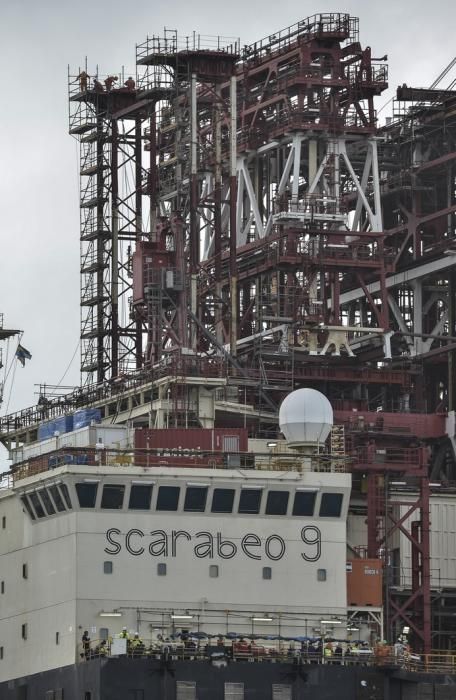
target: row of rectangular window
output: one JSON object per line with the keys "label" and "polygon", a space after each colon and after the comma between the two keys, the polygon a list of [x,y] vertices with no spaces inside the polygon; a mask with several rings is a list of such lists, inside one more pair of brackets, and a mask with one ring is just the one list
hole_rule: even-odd
{"label": "row of rectangular window", "polygon": [[[220,574],[219,565],[209,565],[209,577],[214,578],[218,578]],[[167,576],[167,563],[157,563],[157,576]],[[272,580],[272,567],[262,567],[262,578],[265,580]],[[317,570],[317,582],[325,582],[327,579],[327,570],[322,568]],[[113,569],[112,562],[108,561],[104,563],[104,573],[112,573]],[[107,567],[106,565],[111,565]]]}
{"label": "row of rectangular window", "polygon": [[[157,563],[157,576],[167,576],[167,563]],[[219,566],[214,564],[209,566],[209,577],[214,578],[219,578]],[[113,574],[113,562],[108,560],[103,562],[103,572],[106,574]],[[268,580],[272,579],[272,571],[271,567],[262,567],[262,575],[263,579]]]}
{"label": "row of rectangular window", "polygon": [[62,483],[58,485],[54,484],[47,487],[43,487],[21,497],[22,502],[32,520],[36,520],[36,517],[41,518],[61,512],[72,509],[72,503],[67,485]]}
{"label": "row of rectangular window", "polygon": [[[204,513],[207,508],[209,487],[186,486],[183,507],[184,512]],[[264,501],[262,488],[241,488],[237,512],[241,514],[259,514]],[[264,515],[287,515],[291,493],[287,490],[268,490],[264,505]],[[181,498],[181,486],[159,486],[155,509],[156,511],[178,511]],[[228,488],[213,488],[210,513],[229,514],[233,512],[236,490]],[[317,492],[296,490],[291,514],[295,516],[314,516]],[[149,510],[151,506],[153,485],[131,485],[128,509],[139,510]],[[103,487],[100,506],[103,509],[122,509],[124,505],[125,485],[107,484]],[[319,517],[340,517],[342,509],[343,493],[323,492],[321,496],[319,512]],[[96,504],[98,484],[76,483],[76,489],[80,508],[94,508]]]}
{"label": "row of rectangular window", "polygon": [[[40,518],[73,508],[67,484],[61,484],[41,488],[28,495],[22,496],[22,501],[32,519]],[[241,514],[259,514],[264,500],[262,488],[241,488],[237,512]],[[264,505],[264,515],[287,515],[291,493],[287,490],[268,490]],[[184,512],[202,513],[206,511],[209,487],[187,486],[183,506]],[[181,486],[159,486],[155,507],[156,511],[169,512],[178,510],[181,497]],[[102,490],[100,508],[110,510],[118,510],[124,507],[126,485],[120,484],[105,484]],[[291,512],[292,516],[314,517],[317,492],[295,490]],[[229,514],[234,510],[236,490],[229,488],[213,488],[210,513]],[[149,484],[131,484],[128,506],[130,510],[150,510],[152,500],[153,486]],[[323,492],[321,496],[318,517],[340,517],[342,511],[343,493]],[[98,483],[77,482],[75,488],[80,508],[95,508],[98,491]]]}
{"label": "row of rectangular window", "polygon": [[[113,562],[109,560],[103,562],[103,574],[113,574]],[[157,563],[157,576],[167,576],[167,563]],[[219,574],[219,569],[218,565],[209,565],[209,576],[213,578],[217,578]],[[263,579],[272,579],[272,571],[271,567],[263,567],[262,574]],[[317,569],[317,581],[326,581],[326,569]],[[22,577],[27,580],[28,577],[28,568],[27,564],[23,564],[22,569]],[[0,583],[0,594],[5,594],[5,583],[2,579]]]}

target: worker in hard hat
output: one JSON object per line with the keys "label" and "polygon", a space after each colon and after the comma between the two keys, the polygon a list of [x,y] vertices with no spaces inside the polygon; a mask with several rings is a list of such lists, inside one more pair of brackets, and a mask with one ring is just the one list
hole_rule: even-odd
{"label": "worker in hard hat", "polygon": [[126,640],[126,649],[127,653],[129,652],[130,648],[131,641],[131,637],[129,633],[128,632],[127,627],[123,627],[121,632],[117,635],[117,638]]}
{"label": "worker in hard hat", "polygon": [[130,645],[131,655],[135,657],[142,656],[145,648],[142,640],[140,637],[138,632],[136,632],[132,640]]}
{"label": "worker in hard hat", "polygon": [[127,87],[128,91],[134,91],[135,89],[135,81],[131,76],[125,81],[124,85]]}
{"label": "worker in hard hat", "polygon": [[113,88],[114,84],[118,79],[118,77],[116,76],[108,76],[105,80],[104,82],[106,87],[106,91],[108,92]]}
{"label": "worker in hard hat", "polygon": [[107,640],[101,640],[100,644],[96,647],[95,652],[95,656],[104,657],[108,656],[108,649]]}
{"label": "worker in hard hat", "polygon": [[79,74],[78,76],[80,88],[81,92],[85,92],[87,89],[88,84],[88,80],[90,77],[86,71],[82,70]]}
{"label": "worker in hard hat", "polygon": [[91,641],[87,630],[85,630],[82,637],[82,647],[83,653],[80,655],[85,657],[85,659],[89,659],[91,655],[91,648],[90,643]]}
{"label": "worker in hard hat", "polygon": [[325,662],[330,664],[333,656],[333,646],[332,644],[329,640],[325,645],[323,650],[323,654]]}

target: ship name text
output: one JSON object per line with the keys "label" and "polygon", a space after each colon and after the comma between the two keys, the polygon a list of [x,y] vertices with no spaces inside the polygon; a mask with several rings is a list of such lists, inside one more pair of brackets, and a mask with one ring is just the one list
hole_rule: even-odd
{"label": "ship name text", "polygon": [[[221,532],[212,533],[207,531],[202,531],[192,534],[185,530],[173,530],[169,532],[160,529],[146,533],[137,528],[132,528],[124,534],[117,528],[109,528],[106,533],[106,539],[109,545],[104,550],[108,555],[117,556],[124,548],[131,556],[140,556],[147,553],[154,557],[170,557],[175,558],[185,548],[191,547],[195,557],[212,559],[216,556],[222,559],[231,559],[239,555],[243,555],[251,559],[260,560],[264,558],[274,561],[279,561],[286,555],[287,547],[285,539],[277,534],[270,534],[267,538],[262,538],[256,533],[246,533],[242,537],[229,539],[223,536]],[[302,545],[301,557],[308,562],[315,562],[319,560],[321,555],[321,532],[317,526],[306,526],[301,529],[300,538]]]}

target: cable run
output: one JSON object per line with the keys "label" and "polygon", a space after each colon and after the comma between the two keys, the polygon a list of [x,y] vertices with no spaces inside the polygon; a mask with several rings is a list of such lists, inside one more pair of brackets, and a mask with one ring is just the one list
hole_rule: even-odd
{"label": "cable run", "polygon": [[80,341],[79,338],[77,344],[70,361],[63,375],[59,381],[56,385],[57,389],[61,384],[65,378],[73,362],[77,352],[80,346]]}

